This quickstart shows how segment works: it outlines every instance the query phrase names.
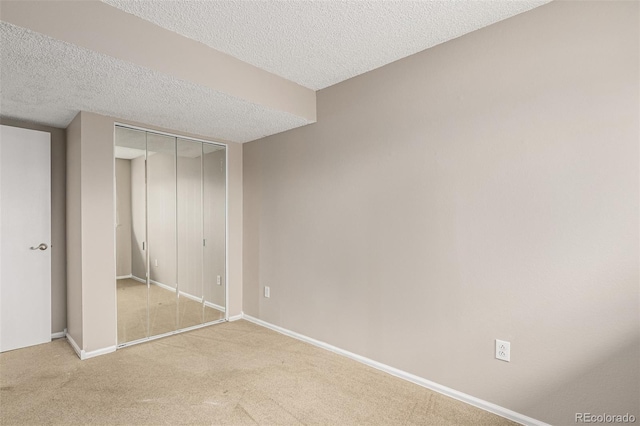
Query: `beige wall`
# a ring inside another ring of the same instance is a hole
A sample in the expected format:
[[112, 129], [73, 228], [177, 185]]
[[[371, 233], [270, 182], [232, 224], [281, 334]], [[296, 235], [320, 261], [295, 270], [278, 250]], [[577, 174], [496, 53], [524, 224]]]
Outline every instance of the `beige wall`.
[[[637, 2], [554, 2], [318, 92], [318, 123], [244, 145], [244, 313], [552, 424], [573, 424], [575, 412], [635, 414], [639, 418], [640, 381], [638, 204], [639, 184], [639, 43]], [[509, 364], [493, 358], [495, 338], [512, 342], [512, 360]], [[271, 299], [261, 297], [264, 285], [271, 286]]]
[[79, 348], [83, 347], [82, 285], [82, 222], [81, 199], [81, 116], [79, 113], [67, 128], [66, 195], [66, 215], [67, 271], [67, 334], [75, 341]]
[[45, 126], [2, 117], [0, 117], [0, 124], [10, 126], [47, 132], [51, 134], [51, 220], [52, 242], [51, 248], [52, 264], [51, 279], [52, 287], [51, 296], [52, 307], [51, 311], [52, 319], [52, 333], [63, 332], [67, 325], [66, 314], [66, 283], [67, 279], [66, 250], [66, 130]]
[[114, 346], [116, 342], [115, 262], [114, 217], [115, 213], [114, 188], [114, 128], [112, 119], [96, 114], [81, 112], [81, 196], [82, 250], [82, 283], [83, 345], [81, 349], [90, 352]]
[[[225, 251], [225, 225], [226, 175], [225, 150], [219, 150], [204, 154], [204, 171], [203, 176], [204, 186], [203, 190], [204, 200], [204, 237], [207, 241], [204, 252], [205, 259], [204, 268], [204, 300], [219, 306], [225, 306], [225, 270], [226, 266]], [[217, 284], [217, 276], [220, 276], [220, 284]]]
[[115, 159], [116, 188], [116, 276], [127, 276], [132, 274], [132, 251], [131, 247], [132, 239], [131, 180], [131, 160], [125, 159]]
[[[181, 291], [197, 297], [203, 297], [203, 269], [204, 274], [204, 299], [219, 306], [225, 306], [225, 234], [226, 170], [224, 149], [205, 154], [205, 173], [201, 175], [201, 158], [178, 157], [177, 180], [173, 170], [175, 159], [171, 154], [157, 153], [150, 155], [148, 189], [150, 214], [149, 229], [151, 279], [168, 286], [175, 287], [176, 275], [175, 214], [176, 179], [177, 185], [178, 241], [177, 261], [178, 279]], [[134, 230], [134, 250], [128, 253], [133, 256], [134, 276], [144, 279], [144, 252], [142, 248], [145, 224], [144, 201], [144, 158], [140, 157], [133, 160], [116, 160], [131, 163], [134, 177], [132, 190], [135, 195], [133, 208]], [[204, 250], [205, 262], [203, 267], [203, 220], [201, 198], [204, 194], [205, 202], [204, 218], [206, 246]], [[216, 284], [218, 274], [221, 278], [220, 285]], [[187, 143], [179, 138], [178, 143]], [[121, 256], [119, 248], [117, 256]]]
[[[177, 263], [176, 254], [176, 184], [175, 155], [162, 152], [158, 152], [147, 157], [147, 238], [149, 254], [149, 263], [150, 279], [173, 288], [176, 288], [176, 267]], [[152, 152], [153, 146], [149, 145], [148, 149]]]
[[145, 181], [144, 156], [142, 156], [131, 160], [131, 185], [132, 231], [131, 235], [132, 255], [132, 275], [142, 280], [146, 280], [146, 269], [145, 264], [146, 260], [146, 256], [143, 250], [143, 243], [146, 237], [145, 188]]
[[227, 148], [227, 159], [228, 193], [227, 197], [228, 203], [228, 215], [227, 220], [228, 232], [227, 236], [228, 246], [228, 256], [226, 260], [228, 271], [228, 303], [227, 308], [230, 317], [241, 315], [243, 311], [244, 280], [243, 276], [244, 272], [243, 264], [244, 260], [243, 249], [243, 239], [244, 225], [243, 221], [244, 201], [243, 193], [244, 189], [243, 158], [243, 144], [228, 143]]
[[[203, 296], [203, 284], [202, 280], [203, 274], [203, 246], [202, 242], [203, 236], [203, 227], [202, 194], [201, 157], [191, 158], [179, 156], [177, 161], [178, 187], [177, 199], [178, 203], [178, 280], [181, 291], [200, 298]], [[177, 143], [184, 144], [188, 143], [180, 139]]]

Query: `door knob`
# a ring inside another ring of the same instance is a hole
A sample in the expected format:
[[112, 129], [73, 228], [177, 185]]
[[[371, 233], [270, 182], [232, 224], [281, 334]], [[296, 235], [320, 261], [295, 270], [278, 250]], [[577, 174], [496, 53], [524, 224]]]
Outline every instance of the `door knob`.
[[35, 247], [30, 247], [31, 250], [41, 250], [43, 251], [47, 249], [48, 247], [48, 245], [44, 243], [41, 243], [39, 246]]

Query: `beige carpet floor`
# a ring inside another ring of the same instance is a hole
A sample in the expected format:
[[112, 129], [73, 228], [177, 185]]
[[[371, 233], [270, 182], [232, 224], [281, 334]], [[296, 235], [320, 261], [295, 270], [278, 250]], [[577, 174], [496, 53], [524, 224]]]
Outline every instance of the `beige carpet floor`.
[[225, 318], [224, 312], [211, 308], [191, 299], [184, 297], [179, 298], [179, 309], [177, 309], [177, 299], [175, 293], [153, 284], [149, 288], [149, 323], [147, 327], [147, 284], [131, 279], [118, 279], [117, 284], [118, 344], [129, 342], [147, 337], [161, 334]]
[[230, 323], [223, 323], [118, 350], [114, 353], [83, 361], [79, 360], [64, 338], [47, 344], [0, 354], [0, 421], [2, 425], [25, 424], [135, 424], [264, 425], [508, 425], [513, 424], [505, 419], [399, 379], [346, 358], [242, 320]]

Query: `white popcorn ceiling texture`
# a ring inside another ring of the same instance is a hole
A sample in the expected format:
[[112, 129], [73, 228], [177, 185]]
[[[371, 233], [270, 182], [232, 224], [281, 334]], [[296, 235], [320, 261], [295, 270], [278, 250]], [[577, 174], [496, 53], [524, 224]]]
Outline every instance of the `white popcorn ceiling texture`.
[[247, 1], [243, 0], [223, 1], [201, 1], [184, 0], [168, 1], [146, 0], [102, 0], [108, 4], [211, 47], [314, 90], [321, 89], [470, 32], [549, 2], [551, 0], [435, 1]]
[[[109, 4], [302, 85], [318, 90], [495, 22], [544, 4], [549, 0], [505, 1], [253, 1], [192, 1], [104, 0]], [[245, 142], [308, 124], [306, 119], [259, 105], [186, 81], [42, 35], [4, 22], [0, 22], [0, 115], [13, 118], [66, 128], [78, 111], [82, 110], [236, 142]]]
[[86, 111], [192, 133], [200, 134], [234, 142], [245, 142], [308, 124], [307, 120], [288, 113], [267, 108], [191, 83], [86, 49], [4, 22], [0, 22], [0, 115], [62, 128], [66, 128], [79, 110]]

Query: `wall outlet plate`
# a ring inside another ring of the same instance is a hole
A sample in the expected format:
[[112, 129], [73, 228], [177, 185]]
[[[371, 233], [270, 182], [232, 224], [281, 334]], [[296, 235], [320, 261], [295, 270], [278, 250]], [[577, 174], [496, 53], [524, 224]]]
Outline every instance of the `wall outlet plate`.
[[264, 296], [265, 298], [269, 298], [270, 296], [270, 287], [266, 286], [264, 288]]
[[495, 341], [495, 358], [503, 361], [510, 362], [510, 342], [497, 339]]
[[217, 285], [221, 285], [221, 276], [219, 275], [217, 275]]

